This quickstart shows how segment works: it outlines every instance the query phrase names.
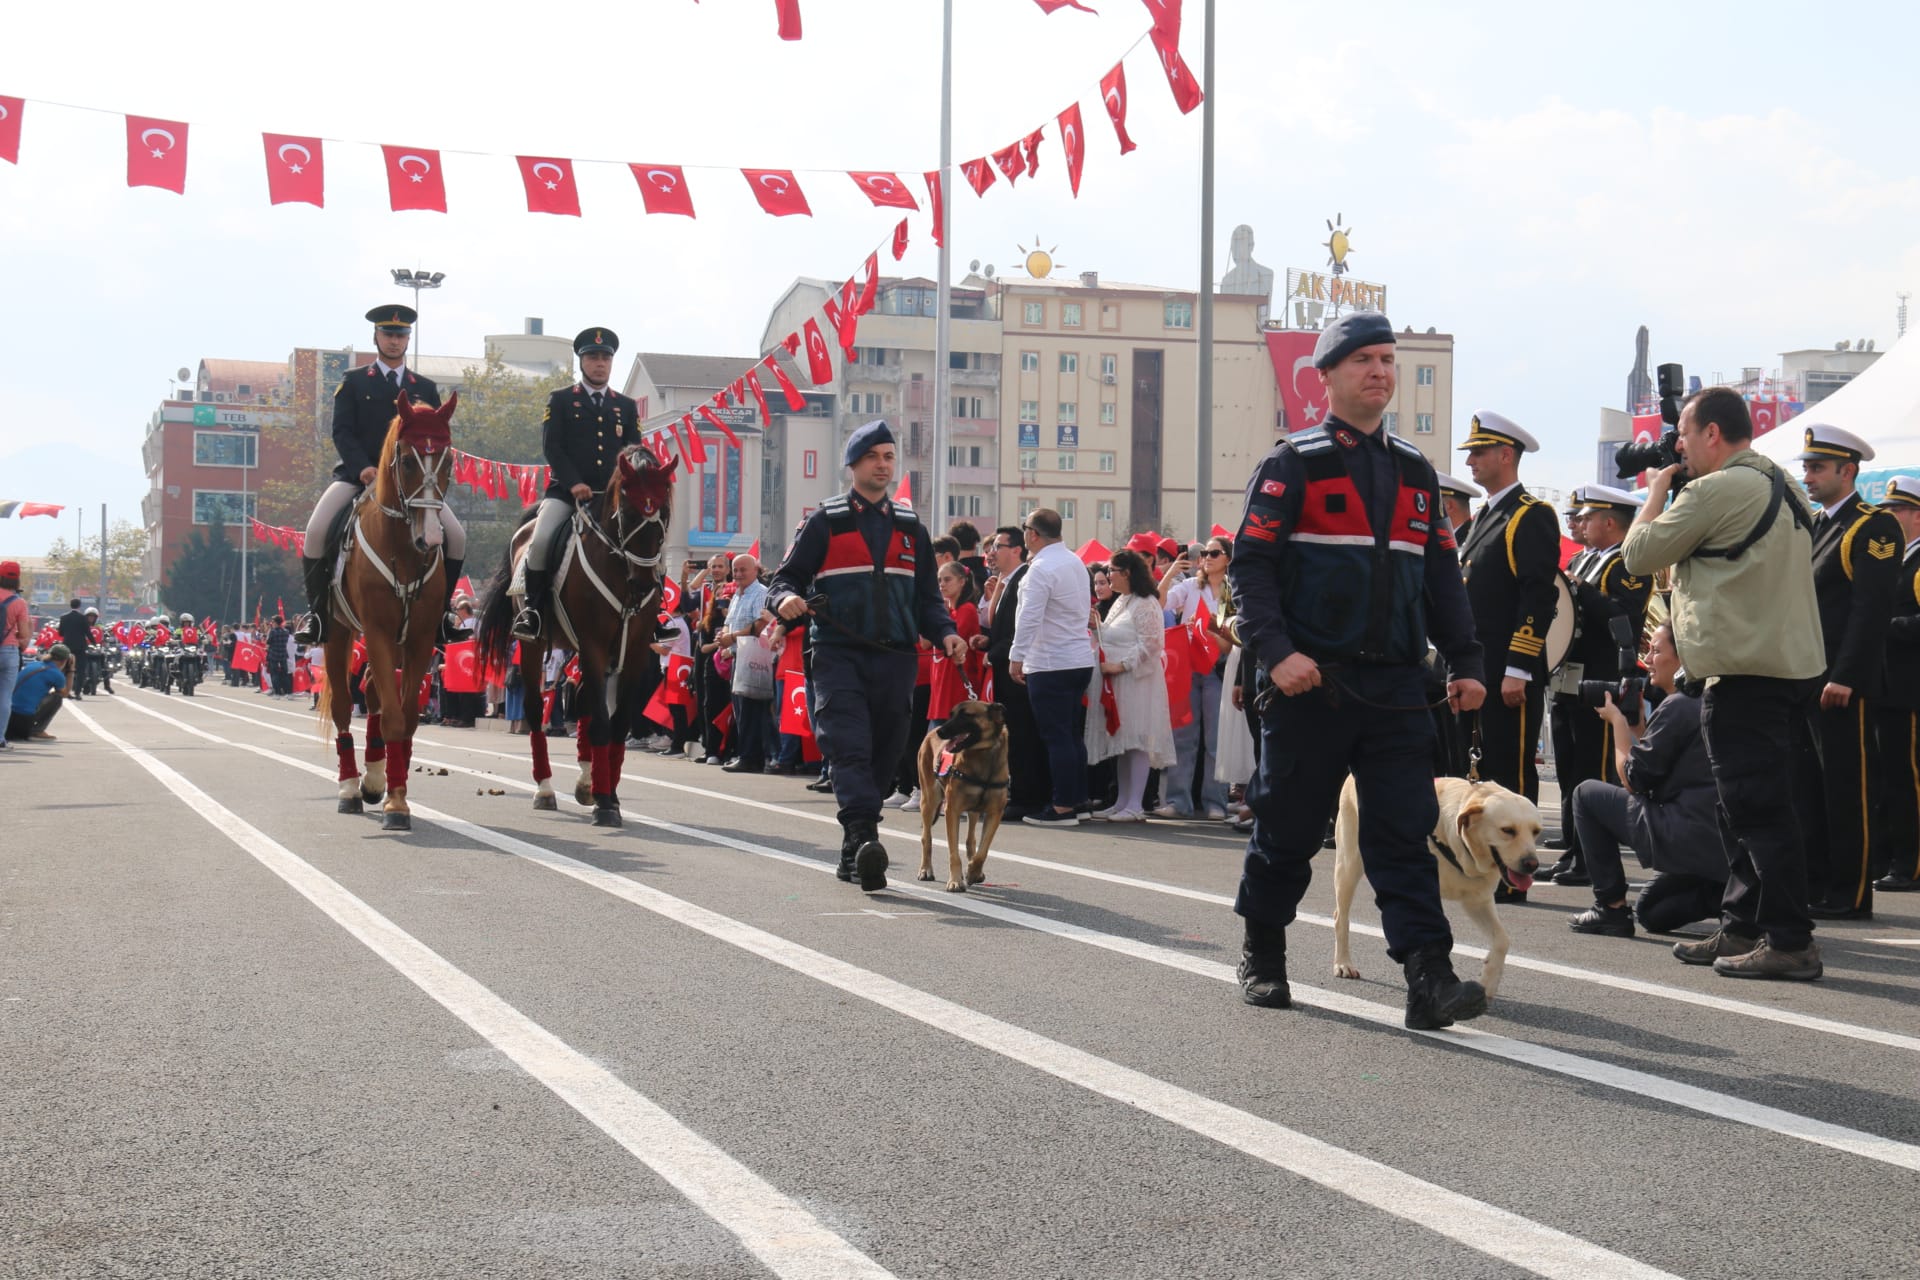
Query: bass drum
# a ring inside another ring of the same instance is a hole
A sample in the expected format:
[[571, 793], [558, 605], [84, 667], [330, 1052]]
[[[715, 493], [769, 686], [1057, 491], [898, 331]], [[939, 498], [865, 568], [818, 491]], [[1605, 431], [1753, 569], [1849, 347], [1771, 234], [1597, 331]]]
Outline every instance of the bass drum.
[[1548, 630], [1543, 652], [1549, 672], [1555, 672], [1561, 667], [1570, 651], [1577, 633], [1577, 615], [1571, 583], [1564, 571], [1556, 571], [1554, 576], [1555, 592], [1555, 608], [1553, 618]]

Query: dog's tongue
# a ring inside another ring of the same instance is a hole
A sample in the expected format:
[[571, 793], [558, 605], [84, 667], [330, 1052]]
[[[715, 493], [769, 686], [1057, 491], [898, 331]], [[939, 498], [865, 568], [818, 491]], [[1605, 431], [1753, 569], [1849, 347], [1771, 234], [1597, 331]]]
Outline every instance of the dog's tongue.
[[1523, 892], [1530, 888], [1534, 878], [1529, 875], [1522, 875], [1503, 868], [1503, 873], [1512, 889], [1518, 892]]

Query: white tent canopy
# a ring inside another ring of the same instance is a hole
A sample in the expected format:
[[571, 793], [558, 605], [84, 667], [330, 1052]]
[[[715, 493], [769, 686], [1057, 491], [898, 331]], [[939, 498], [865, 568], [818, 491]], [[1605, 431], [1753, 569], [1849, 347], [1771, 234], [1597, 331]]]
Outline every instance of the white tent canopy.
[[1755, 441], [1755, 450], [1777, 461], [1788, 462], [1804, 449], [1804, 427], [1822, 423], [1853, 432], [1874, 447], [1875, 457], [1861, 466], [1860, 489], [1869, 502], [1881, 499], [1887, 479], [1897, 474], [1920, 474], [1920, 341], [1901, 340], [1858, 376], [1796, 418]]

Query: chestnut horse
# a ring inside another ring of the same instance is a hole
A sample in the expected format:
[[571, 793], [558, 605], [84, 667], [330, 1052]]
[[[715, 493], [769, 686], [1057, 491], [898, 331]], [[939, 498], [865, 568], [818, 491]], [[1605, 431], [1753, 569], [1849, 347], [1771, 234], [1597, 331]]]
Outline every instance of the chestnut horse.
[[[331, 616], [325, 643], [326, 711], [334, 726], [339, 764], [338, 812], [356, 813], [385, 796], [383, 830], [411, 830], [407, 799], [411, 744], [420, 716], [419, 691], [435, 647], [445, 602], [442, 512], [451, 475], [449, 420], [459, 400], [456, 391], [442, 408], [415, 405], [402, 392], [381, 451], [373, 485], [357, 498], [348, 519], [345, 556], [330, 596]], [[348, 667], [356, 636], [365, 636], [366, 660], [363, 677], [368, 716], [365, 778], [356, 767]]]
[[[623, 826], [617, 794], [625, 744], [647, 668], [659, 662], [651, 647], [660, 603], [661, 565], [671, 511], [672, 466], [642, 444], [621, 451], [611, 482], [600, 501], [584, 500], [575, 511], [552, 580], [552, 599], [539, 640], [520, 642], [520, 665], [536, 791], [534, 809], [556, 810], [545, 728], [542, 681], [547, 652], [559, 642], [577, 653], [582, 674], [578, 709], [580, 774], [574, 790], [577, 802], [592, 805], [594, 826]], [[489, 670], [505, 670], [514, 644], [510, 626], [516, 611], [511, 594], [514, 567], [533, 535], [533, 512], [526, 513], [489, 588], [477, 634], [478, 649]]]

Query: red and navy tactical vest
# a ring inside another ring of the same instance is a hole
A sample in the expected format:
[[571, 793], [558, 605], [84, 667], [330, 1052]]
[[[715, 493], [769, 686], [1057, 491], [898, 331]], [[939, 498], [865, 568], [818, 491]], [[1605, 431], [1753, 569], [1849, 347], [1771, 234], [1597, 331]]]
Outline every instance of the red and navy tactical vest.
[[1395, 436], [1387, 438], [1399, 474], [1389, 528], [1375, 530], [1348, 469], [1344, 448], [1322, 427], [1290, 435], [1287, 441], [1302, 461], [1308, 478], [1297, 525], [1289, 535], [1280, 575], [1281, 605], [1295, 647], [1317, 659], [1383, 663], [1417, 663], [1427, 651], [1424, 558], [1430, 540], [1447, 536], [1439, 507], [1436, 472], [1416, 447]]
[[821, 506], [830, 536], [822, 566], [814, 576], [814, 588], [829, 601], [828, 615], [836, 625], [811, 628], [814, 644], [858, 646], [857, 637], [888, 648], [909, 652], [917, 645], [915, 548], [911, 533], [917, 522], [912, 510], [897, 502], [893, 505], [892, 524], [883, 561], [876, 565], [845, 493], [830, 498]]

